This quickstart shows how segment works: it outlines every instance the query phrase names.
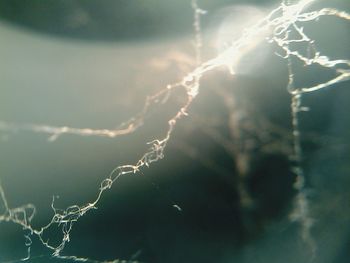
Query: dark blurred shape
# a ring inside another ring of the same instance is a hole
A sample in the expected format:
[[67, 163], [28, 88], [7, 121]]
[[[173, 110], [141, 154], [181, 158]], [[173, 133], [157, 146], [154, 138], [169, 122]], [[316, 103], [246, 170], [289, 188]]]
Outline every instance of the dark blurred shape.
[[[137, 0], [133, 1], [127, 0], [72, 0], [68, 1], [62, 0], [0, 0], [0, 20], [7, 21], [28, 28], [42, 32], [66, 37], [93, 40], [115, 41], [116, 40], [121, 41], [143, 39], [152, 39], [155, 37], [170, 37], [179, 36], [188, 33], [192, 33], [193, 11], [190, 4], [190, 0], [149, 0], [145, 1]], [[214, 1], [205, 0], [200, 2], [202, 8], [210, 10], [220, 8], [228, 4], [236, 3], [241, 1], [218, 0]], [[243, 1], [246, 4], [253, 3], [257, 1]]]
[[[4, 0], [0, 2], [0, 13], [1, 19], [12, 22], [16, 24], [42, 32], [69, 37], [98, 40], [122, 40], [152, 37], [162, 35], [172, 35], [182, 33], [188, 29], [192, 19], [192, 11], [187, 1], [183, 0], [173, 2], [169, 1], [153, 0], [149, 1], [107, 0], [99, 1], [89, 0], [85, 1], [77, 0], [68, 1], [58, 0], [49, 0], [45, 1], [37, 0], [26, 1], [16, 0]], [[177, 19], [180, 14], [182, 19]]]

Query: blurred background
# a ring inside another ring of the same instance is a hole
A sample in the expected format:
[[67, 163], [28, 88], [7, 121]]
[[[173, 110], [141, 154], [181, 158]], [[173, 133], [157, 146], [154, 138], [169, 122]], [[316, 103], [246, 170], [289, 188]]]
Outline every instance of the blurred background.
[[[318, 248], [313, 259], [311, 250], [300, 237], [300, 226], [289, 219], [295, 193], [289, 158], [292, 153], [292, 132], [290, 112], [290, 96], [286, 90], [287, 76], [286, 61], [274, 55], [276, 47], [258, 39], [235, 66], [237, 75], [231, 76], [226, 69], [211, 72], [202, 79], [200, 93], [189, 110], [189, 116], [179, 122], [162, 160], [134, 176], [121, 177], [105, 194], [95, 210], [91, 211], [75, 224], [63, 254], [102, 260], [123, 259], [150, 263], [191, 262], [225, 263], [230, 262], [295, 262], [348, 263], [350, 242], [350, 176], [350, 124], [349, 109], [350, 91], [349, 82], [342, 82], [321, 91], [303, 96], [303, 104], [311, 110], [300, 115], [305, 170], [312, 216], [315, 220], [312, 233]], [[59, 0], [0, 0], [0, 121], [9, 123], [113, 129], [139, 112], [147, 96], [180, 79], [195, 67], [193, 12], [190, 1], [138, 0], [67, 1]], [[168, 121], [185, 99], [184, 91], [173, 92], [166, 104], [155, 106], [145, 118], [145, 124], [135, 133], [113, 139], [64, 135], [53, 142], [48, 142], [48, 135], [22, 131], [0, 131], [0, 177], [10, 208], [32, 202], [38, 209], [32, 224], [37, 228], [48, 223], [53, 214], [50, 206], [53, 196], [59, 196], [55, 203], [58, 208], [87, 203], [95, 199], [101, 181], [118, 165], [136, 162], [150, 146], [145, 143], [164, 136]], [[202, 16], [203, 60], [214, 57], [231, 37], [239, 37], [241, 31], [278, 5], [278, 1], [198, 0], [199, 7], [209, 12]], [[315, 41], [317, 49], [331, 58], [350, 58], [350, 28], [348, 22], [329, 17], [305, 25], [305, 30]], [[0, 223], [0, 262], [15, 261], [26, 256], [22, 228], [10, 223]], [[296, 65], [297, 83], [302, 87], [334, 76], [334, 72]], [[32, 257], [28, 262], [59, 262], [33, 236]], [[350, 3], [346, 0], [318, 1], [312, 8], [334, 7], [350, 12]], [[52, 227], [46, 234], [54, 245], [62, 238], [60, 229]]]

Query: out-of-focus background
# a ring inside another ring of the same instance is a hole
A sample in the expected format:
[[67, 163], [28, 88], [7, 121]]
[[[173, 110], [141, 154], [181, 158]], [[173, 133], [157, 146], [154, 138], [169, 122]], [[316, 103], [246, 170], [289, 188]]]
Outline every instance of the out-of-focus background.
[[[120, 178], [102, 198], [97, 209], [84, 216], [75, 225], [63, 254], [102, 260], [121, 259], [153, 263], [184, 262], [250, 262], [303, 262], [338, 263], [348, 262], [350, 242], [350, 183], [349, 112], [350, 91], [349, 82], [343, 82], [321, 91], [303, 96], [303, 104], [311, 109], [300, 116], [305, 169], [312, 217], [315, 221], [311, 232], [318, 246], [313, 258], [310, 248], [301, 239], [299, 225], [289, 221], [294, 196], [293, 183], [295, 179], [289, 160], [292, 150], [292, 132], [290, 113], [290, 97], [286, 90], [287, 76], [286, 62], [274, 55], [275, 48], [258, 38], [235, 68], [237, 75], [232, 76], [224, 69], [212, 72], [202, 79], [200, 93], [191, 107], [187, 118], [179, 122], [163, 159], [137, 175]], [[162, 0], [40, 1], [0, 0], [0, 121], [19, 124], [42, 124], [83, 128], [114, 128], [140, 111], [146, 96], [180, 79], [195, 66], [193, 11], [189, 0], [167, 1]], [[0, 131], [0, 177], [9, 205], [15, 207], [27, 203], [34, 203], [38, 211], [32, 225], [39, 228], [52, 218], [51, 196], [59, 196], [54, 205], [62, 208], [91, 201], [95, 198], [101, 181], [118, 165], [137, 161], [148, 147], [147, 142], [163, 136], [169, 119], [184, 99], [184, 93], [173, 93], [166, 104], [155, 107], [145, 119], [145, 125], [135, 133], [113, 139], [64, 135], [49, 143], [47, 135], [23, 131]], [[231, 37], [238, 37], [244, 27], [256, 21], [280, 3], [276, 1], [198, 0], [200, 7], [209, 12], [202, 16], [203, 60], [213, 58]], [[305, 31], [314, 38], [317, 48], [332, 58], [350, 58], [350, 24], [335, 18], [323, 18], [306, 26]], [[26, 257], [23, 233], [20, 227], [9, 223], [0, 223], [0, 263]], [[316, 68], [309, 69], [296, 65], [297, 83], [301, 86], [322, 81], [334, 73]], [[32, 258], [29, 262], [59, 262], [49, 257], [50, 253], [33, 237]], [[319, 1], [312, 8], [329, 6], [350, 11], [349, 0]], [[61, 238], [59, 229], [50, 229], [46, 235], [54, 244]]]

